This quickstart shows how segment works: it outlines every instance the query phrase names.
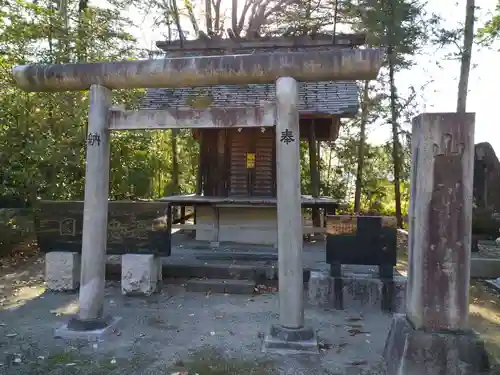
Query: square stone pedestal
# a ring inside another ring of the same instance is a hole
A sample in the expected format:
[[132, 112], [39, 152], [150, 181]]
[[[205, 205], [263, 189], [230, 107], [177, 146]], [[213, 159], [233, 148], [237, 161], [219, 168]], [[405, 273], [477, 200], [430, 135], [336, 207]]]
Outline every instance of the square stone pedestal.
[[50, 252], [45, 255], [45, 279], [48, 290], [59, 292], [70, 291], [75, 291], [79, 286], [80, 281], [81, 259], [80, 253], [72, 252]]
[[473, 331], [461, 332], [432, 332], [415, 329], [404, 314], [396, 314], [393, 318], [392, 325], [385, 345], [384, 356], [388, 375], [477, 375], [482, 374], [489, 369], [488, 356], [483, 343]]
[[366, 312], [376, 312], [384, 311], [396, 313], [404, 311], [405, 304], [406, 284], [406, 277], [399, 275], [395, 275], [393, 280], [383, 280], [376, 278], [369, 274], [345, 273], [342, 277], [338, 278], [331, 277], [327, 271], [312, 271], [310, 277], [308, 284], [308, 301], [312, 306], [325, 307], [339, 309], [349, 309]]
[[82, 340], [95, 341], [103, 338], [116, 330], [121, 319], [120, 317], [109, 317], [88, 321], [82, 321], [75, 317], [66, 324], [55, 330], [54, 338], [59, 338], [71, 340], [76, 340], [74, 339]]
[[122, 256], [121, 288], [124, 295], [150, 295], [156, 292], [160, 289], [160, 285], [162, 278], [162, 267], [161, 258], [152, 254], [127, 254]]
[[264, 338], [262, 349], [263, 352], [267, 353], [290, 354], [319, 354], [318, 342], [316, 333], [312, 328], [306, 327], [298, 329], [291, 329], [283, 327], [279, 325], [273, 325], [270, 330], [270, 331]]

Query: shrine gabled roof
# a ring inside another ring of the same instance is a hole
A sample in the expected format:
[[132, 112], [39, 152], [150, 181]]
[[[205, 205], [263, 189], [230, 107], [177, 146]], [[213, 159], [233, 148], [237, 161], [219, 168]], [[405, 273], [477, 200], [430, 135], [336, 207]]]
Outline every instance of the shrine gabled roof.
[[[226, 107], [239, 107], [243, 106], [256, 107], [265, 102], [275, 102], [275, 85], [249, 85], [245, 87], [233, 85], [225, 85], [209, 87], [165, 89], [148, 89], [146, 94], [141, 103], [141, 109], [157, 109], [196, 106], [221, 108]], [[300, 84], [299, 95], [299, 111], [304, 114], [321, 114], [351, 116], [357, 113], [359, 106], [357, 84], [352, 81], [344, 82], [309, 82]]]
[[[195, 106], [221, 108], [225, 107], [258, 106], [264, 102], [275, 102], [275, 84], [250, 84], [245, 86], [235, 85], [224, 85], [208, 87], [163, 89], [148, 89], [141, 103], [141, 109], [157, 109]], [[356, 114], [359, 108], [358, 89], [355, 81], [327, 81], [325, 82], [302, 82], [299, 86], [299, 110], [301, 114], [309, 114], [338, 115], [344, 117], [350, 117]], [[232, 49], [231, 53], [238, 54], [246, 54], [255, 52], [256, 50], [241, 48]], [[277, 50], [273, 48], [260, 48], [258, 52], [272, 52]], [[184, 52], [184, 56], [195, 56], [201, 54], [196, 52]], [[299, 51], [303, 48], [287, 48], [288, 51]], [[309, 50], [324, 49], [324, 47], [309, 48]], [[167, 58], [170, 53], [166, 52]], [[175, 57], [180, 56], [176, 53]]]

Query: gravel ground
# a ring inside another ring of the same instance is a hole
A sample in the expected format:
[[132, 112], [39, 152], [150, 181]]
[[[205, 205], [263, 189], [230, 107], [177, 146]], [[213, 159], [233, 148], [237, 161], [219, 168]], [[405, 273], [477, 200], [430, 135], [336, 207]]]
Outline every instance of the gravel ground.
[[43, 280], [43, 260], [31, 259], [15, 269], [6, 269], [0, 279], [0, 374], [62, 374], [66, 375], [77, 374], [95, 375], [104, 374], [136, 375], [171, 374], [188, 370], [200, 375], [329, 374], [343, 374], [348, 375], [381, 373], [380, 358], [390, 323], [390, 316], [379, 314], [361, 316], [351, 311], [332, 311], [310, 307], [306, 308], [306, 322], [317, 330], [322, 349], [320, 356], [269, 356], [261, 353], [261, 339], [272, 323], [277, 321], [277, 294], [269, 294], [252, 297], [239, 295], [208, 295], [186, 292], [179, 286], [165, 285], [161, 294], [142, 298], [125, 297], [121, 295], [118, 283], [108, 283], [106, 290], [106, 313], [123, 317], [119, 328], [102, 342], [71, 342], [53, 338], [53, 330], [61, 326], [77, 308], [77, 294], [54, 294], [45, 291]]

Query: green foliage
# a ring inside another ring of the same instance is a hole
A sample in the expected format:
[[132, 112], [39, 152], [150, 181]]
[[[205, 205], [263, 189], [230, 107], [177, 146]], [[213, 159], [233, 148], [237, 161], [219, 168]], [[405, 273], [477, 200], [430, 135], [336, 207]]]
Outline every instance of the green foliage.
[[498, 1], [494, 14], [491, 17], [485, 24], [483, 27], [478, 30], [477, 37], [481, 42], [487, 45], [490, 45], [499, 38], [500, 34], [500, 1]]
[[[76, 3], [70, 3], [68, 10], [68, 25], [51, 1], [34, 3], [17, 0], [4, 3], [0, 10], [0, 45], [2, 49], [0, 59], [0, 141], [2, 145], [0, 151], [0, 196], [20, 196], [23, 200], [32, 202], [37, 199], [83, 199], [85, 167], [85, 138], [89, 100], [87, 92], [67, 93], [27, 93], [14, 88], [10, 73], [13, 66], [35, 62], [51, 63], [135, 59], [141, 55], [132, 36], [125, 31], [131, 26], [130, 21], [121, 17], [119, 6], [109, 9], [89, 7], [79, 13], [75, 8]], [[170, 143], [167, 132], [123, 132], [113, 133], [111, 143], [112, 151], [111, 155], [110, 195], [111, 199], [146, 198], [156, 197], [166, 193], [170, 179], [171, 157]], [[180, 191], [192, 191], [195, 185], [194, 178], [186, 175], [195, 169], [197, 151], [190, 133], [185, 132], [180, 135], [180, 169], [186, 177], [181, 179]], [[115, 90], [112, 97], [115, 103], [135, 108], [145, 90]]]

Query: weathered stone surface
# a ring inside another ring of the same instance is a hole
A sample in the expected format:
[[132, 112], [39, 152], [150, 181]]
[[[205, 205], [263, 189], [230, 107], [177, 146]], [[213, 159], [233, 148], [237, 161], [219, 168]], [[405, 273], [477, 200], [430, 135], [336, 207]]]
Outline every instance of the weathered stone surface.
[[69, 252], [50, 252], [45, 255], [45, 280], [48, 289], [52, 291], [73, 291], [77, 289], [80, 283], [81, 259], [80, 254]]
[[[166, 228], [166, 218], [165, 214], [168, 204], [160, 202], [109, 201], [107, 205], [108, 215], [103, 235], [106, 240], [106, 254], [143, 253], [147, 254], [154, 253], [170, 256], [170, 249], [167, 245], [168, 241], [168, 232]], [[41, 220], [36, 228], [39, 246], [42, 252], [59, 251], [82, 252], [82, 246], [84, 211], [84, 201], [39, 201], [38, 206], [38, 213]]]
[[272, 325], [269, 333], [264, 337], [262, 351], [267, 353], [288, 354], [298, 354], [302, 353], [315, 354], [319, 354], [318, 340], [317, 338], [316, 331], [307, 327], [303, 327], [291, 329], [278, 325]]
[[408, 292], [407, 315], [416, 328], [439, 330], [458, 330], [467, 329], [469, 276], [470, 272], [473, 172], [474, 148], [474, 114], [440, 113], [427, 113], [414, 118], [412, 134], [412, 151], [413, 157], [410, 212]]
[[379, 311], [382, 309], [383, 291], [383, 284], [382, 280], [373, 278], [361, 277], [353, 275], [342, 278], [342, 291], [343, 309], [350, 309], [358, 311]]
[[203, 109], [183, 108], [177, 108], [156, 110], [122, 111], [115, 110], [110, 112], [110, 120], [109, 129], [114, 130], [160, 129], [178, 128], [180, 129], [195, 128], [236, 128], [259, 127], [273, 127], [275, 124], [275, 106], [271, 103], [262, 103], [260, 107], [207, 108]]
[[497, 193], [500, 188], [500, 162], [493, 148], [490, 143], [483, 142], [475, 145], [474, 182], [474, 200], [478, 208], [489, 208], [498, 213], [500, 213], [500, 195]]
[[144, 255], [142, 254], [127, 254], [122, 256], [122, 279], [121, 281], [122, 293], [126, 295], [151, 295], [159, 289], [162, 278], [161, 272], [162, 272], [161, 258], [151, 254]]
[[346, 274], [340, 278], [336, 278], [329, 276], [328, 272], [312, 271], [307, 290], [309, 304], [316, 306], [343, 309], [350, 309], [367, 312], [384, 310], [388, 312], [403, 312], [405, 309], [406, 285], [406, 277], [396, 275], [393, 280], [381, 280], [370, 275], [360, 274]]
[[415, 329], [405, 315], [397, 314], [393, 318], [393, 322], [386, 343], [384, 353], [387, 375], [468, 375], [478, 375], [489, 369], [488, 357], [483, 342], [471, 331], [452, 332], [448, 331], [435, 332]]
[[289, 76], [301, 81], [362, 80], [375, 79], [384, 60], [384, 49], [339, 49], [325, 51], [289, 52], [264, 53], [240, 55], [202, 56], [171, 59], [160, 59], [78, 64], [44, 65], [28, 65], [14, 67], [13, 74], [17, 86], [26, 91], [75, 91], [88, 89], [94, 83], [113, 89], [189, 87], [229, 84], [245, 84], [272, 83], [280, 77]]
[[329, 276], [328, 272], [311, 271], [310, 277], [308, 283], [308, 301], [311, 305], [315, 306], [324, 307], [332, 307], [333, 303], [331, 299], [334, 295], [333, 288], [334, 278]]

